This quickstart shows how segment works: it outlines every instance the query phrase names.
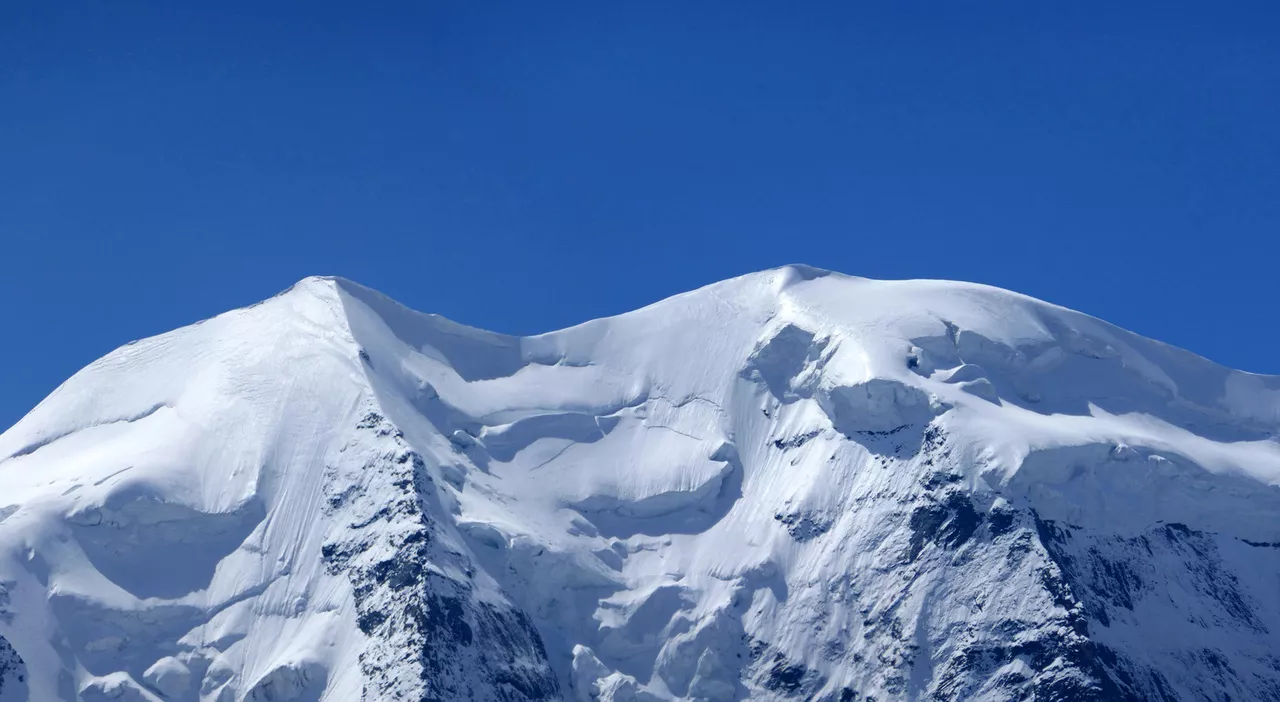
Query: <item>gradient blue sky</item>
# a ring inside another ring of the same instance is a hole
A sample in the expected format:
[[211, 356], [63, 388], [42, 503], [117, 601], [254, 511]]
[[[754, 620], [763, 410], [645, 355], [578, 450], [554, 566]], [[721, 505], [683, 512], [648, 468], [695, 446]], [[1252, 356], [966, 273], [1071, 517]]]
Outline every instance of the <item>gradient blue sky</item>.
[[494, 330], [530, 334], [624, 311], [724, 277], [794, 261], [879, 278], [960, 278], [1006, 287], [1078, 309], [1248, 371], [1280, 373], [1275, 307], [1280, 289], [1280, 23], [1274, 3], [879, 3], [857, 10], [854, 3], [162, 3], [22, 1], [0, 5], [0, 427], [12, 423], [73, 371], [118, 345], [264, 298], [309, 274], [343, 274], [421, 309]]

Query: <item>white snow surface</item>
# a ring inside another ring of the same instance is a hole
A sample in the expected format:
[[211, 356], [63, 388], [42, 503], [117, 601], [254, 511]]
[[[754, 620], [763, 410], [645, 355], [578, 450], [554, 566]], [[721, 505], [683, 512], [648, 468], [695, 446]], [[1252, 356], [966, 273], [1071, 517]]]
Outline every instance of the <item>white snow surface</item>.
[[[910, 543], [908, 502], [928, 472], [926, 426], [944, 434], [948, 471], [981, 516], [1007, 507], [1114, 540], [1140, 539], [1164, 524], [1212, 535], [1262, 628], [1244, 637], [1195, 625], [1180, 614], [1178, 595], [1143, 600], [1097, 635], [1131, 657], [1160, 669], [1189, 637], [1217, 641], [1241, 672], [1279, 645], [1280, 603], [1274, 597], [1277, 552], [1247, 544], [1280, 544], [1280, 378], [1240, 373], [1085, 315], [989, 286], [941, 281], [875, 281], [795, 265], [725, 281], [616, 317], [555, 332], [518, 338], [478, 330], [414, 311], [345, 279], [309, 278], [267, 302], [130, 344], [82, 369], [0, 437], [0, 633], [21, 655], [31, 699], [272, 700], [397, 699], [370, 687], [359, 662], [378, 636], [360, 628], [352, 579], [324, 565], [323, 544], [353, 521], [326, 501], [335, 470], [360, 477], [369, 454], [360, 422], [373, 412], [424, 460], [440, 506], [442, 530], [477, 598], [529, 614], [543, 642], [562, 699], [917, 699], [941, 692], [939, 673], [960, 640], [957, 632], [986, 618], [1026, 610], [1026, 620], [1063, 605], [1035, 590], [1035, 572], [969, 543], [966, 556]], [[1001, 699], [995, 680], [1033, 674], [1022, 657], [969, 684], [961, 698]], [[1202, 683], [1163, 673], [1175, 699]]]

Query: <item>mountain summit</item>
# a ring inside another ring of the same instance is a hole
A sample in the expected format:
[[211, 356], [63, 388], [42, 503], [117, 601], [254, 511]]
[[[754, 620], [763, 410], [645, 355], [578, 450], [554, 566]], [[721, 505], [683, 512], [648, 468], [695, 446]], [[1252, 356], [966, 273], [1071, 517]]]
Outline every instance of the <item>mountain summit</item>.
[[1280, 378], [1237, 372], [1078, 313], [993, 287], [940, 281], [873, 281], [793, 265], [725, 281], [619, 316], [529, 338], [497, 335], [409, 309], [342, 278], [309, 278], [269, 301], [120, 348], [76, 374], [0, 438], [0, 700], [190, 700], [194, 701], [557, 700], [1280, 700]]

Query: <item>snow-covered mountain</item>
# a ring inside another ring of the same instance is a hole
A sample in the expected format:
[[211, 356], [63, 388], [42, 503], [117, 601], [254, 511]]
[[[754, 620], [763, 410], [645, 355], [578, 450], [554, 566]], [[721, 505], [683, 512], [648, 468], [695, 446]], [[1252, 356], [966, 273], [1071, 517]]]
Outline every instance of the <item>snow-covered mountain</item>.
[[1280, 700], [1280, 379], [1238, 372], [1068, 310], [986, 286], [934, 281], [877, 282], [793, 266], [726, 281], [617, 317], [527, 339], [492, 334], [412, 311], [345, 279], [309, 278], [269, 301], [116, 350], [74, 376], [0, 438], [0, 700], [777, 700]]

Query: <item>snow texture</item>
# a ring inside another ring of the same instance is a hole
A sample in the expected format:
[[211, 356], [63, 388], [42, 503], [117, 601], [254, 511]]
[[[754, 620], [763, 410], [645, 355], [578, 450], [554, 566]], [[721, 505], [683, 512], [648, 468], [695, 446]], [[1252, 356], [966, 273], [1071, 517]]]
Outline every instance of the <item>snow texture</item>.
[[0, 438], [0, 700], [346, 701], [351, 700], [1102, 700], [1280, 699], [1280, 378], [1237, 372], [1068, 310], [987, 286], [935, 281], [875, 282], [792, 265], [723, 282], [620, 316], [534, 337], [506, 337], [415, 312], [347, 280], [311, 277], [267, 302], [120, 348], [76, 374]]

